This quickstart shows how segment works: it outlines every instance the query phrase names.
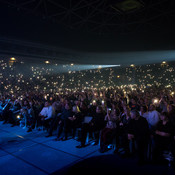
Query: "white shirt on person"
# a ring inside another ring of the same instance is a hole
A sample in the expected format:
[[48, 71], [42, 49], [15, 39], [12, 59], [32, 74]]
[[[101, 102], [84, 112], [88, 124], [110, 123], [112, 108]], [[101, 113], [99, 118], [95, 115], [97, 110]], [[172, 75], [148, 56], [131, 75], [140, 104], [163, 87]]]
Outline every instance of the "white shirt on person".
[[150, 125], [154, 127], [156, 126], [160, 119], [159, 116], [160, 115], [158, 111], [154, 110], [155, 111], [149, 111], [147, 119], [149, 125]]
[[46, 117], [45, 120], [47, 120], [53, 117], [55, 113], [54, 108], [51, 106], [47, 107], [43, 107], [43, 108], [40, 113], [42, 116]]

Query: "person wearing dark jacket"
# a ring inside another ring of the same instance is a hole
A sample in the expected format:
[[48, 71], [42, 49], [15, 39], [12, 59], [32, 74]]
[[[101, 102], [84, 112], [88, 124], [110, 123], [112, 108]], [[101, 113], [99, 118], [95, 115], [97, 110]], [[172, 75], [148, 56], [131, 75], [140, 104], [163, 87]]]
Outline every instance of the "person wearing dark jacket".
[[116, 151], [115, 149], [114, 153], [118, 153], [119, 149], [119, 148], [123, 148], [124, 149], [124, 153], [123, 156], [128, 156], [129, 154], [129, 147], [128, 132], [128, 125], [131, 119], [130, 115], [130, 111], [129, 107], [124, 107], [124, 113], [121, 115], [119, 124], [118, 125], [116, 132]]
[[71, 127], [73, 131], [72, 134], [72, 138], [76, 137], [75, 136], [76, 130], [77, 128], [81, 128], [82, 123], [83, 121], [83, 117], [84, 117], [81, 112], [78, 106], [74, 105], [76, 106], [73, 106], [72, 111], [72, 117], [69, 118], [70, 122], [69, 120], [70, 124], [70, 128]]
[[173, 130], [173, 126], [171, 122], [169, 121], [169, 117], [167, 112], [162, 112], [160, 116], [160, 120], [157, 125], [156, 127], [155, 136], [155, 147], [153, 153], [153, 161], [158, 162], [163, 162], [164, 158], [163, 157], [163, 151], [166, 151], [170, 149], [171, 137]]
[[10, 118], [12, 125], [11, 124], [12, 127], [18, 124], [19, 121], [16, 119], [16, 117], [20, 112], [21, 107], [18, 101], [16, 99], [13, 105], [10, 109], [10, 115], [11, 113]]
[[10, 122], [9, 121], [9, 110], [11, 106], [10, 100], [11, 101], [10, 99], [6, 99], [4, 105], [3, 103], [2, 113], [2, 117], [4, 120], [3, 124]]
[[[73, 115], [72, 110], [72, 105], [71, 107], [70, 103], [66, 103], [65, 108], [61, 114], [59, 118], [59, 123], [57, 129], [57, 139], [56, 137], [55, 141], [63, 140], [63, 141], [67, 140], [68, 131], [70, 124], [70, 120], [71, 122], [70, 117], [71, 119]], [[62, 137], [61, 135], [63, 131], [64, 135]]]
[[106, 123], [104, 120], [105, 116], [103, 113], [102, 108], [99, 106], [96, 107], [96, 113], [91, 117], [93, 117], [91, 121], [89, 123], [85, 123], [82, 125], [81, 132], [81, 144], [75, 147], [80, 148], [81, 148], [86, 146], [85, 143], [88, 131], [89, 132], [94, 132], [95, 134], [95, 140], [96, 138], [95, 144], [98, 144], [99, 136], [99, 131], [105, 127]]
[[132, 110], [131, 113], [131, 119], [128, 125], [128, 139], [131, 140], [135, 140], [137, 145], [138, 156], [139, 160], [138, 162], [139, 164], [143, 164], [146, 159], [145, 154], [147, 150], [148, 145], [149, 131], [148, 123], [146, 119], [140, 116], [138, 111], [136, 110]]
[[[173, 157], [175, 157], [175, 124], [172, 130], [172, 139], [171, 150]], [[173, 166], [174, 170], [175, 168], [175, 160], [174, 158]]]

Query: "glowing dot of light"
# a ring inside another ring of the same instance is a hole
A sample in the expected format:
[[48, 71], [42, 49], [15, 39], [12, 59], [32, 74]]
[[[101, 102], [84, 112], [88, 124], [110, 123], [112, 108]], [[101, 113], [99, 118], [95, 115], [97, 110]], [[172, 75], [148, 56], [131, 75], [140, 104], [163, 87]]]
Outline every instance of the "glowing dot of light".
[[51, 63], [49, 61], [45, 61], [46, 65], [47, 64]]
[[17, 60], [13, 57], [9, 59], [12, 61], [13, 61]]

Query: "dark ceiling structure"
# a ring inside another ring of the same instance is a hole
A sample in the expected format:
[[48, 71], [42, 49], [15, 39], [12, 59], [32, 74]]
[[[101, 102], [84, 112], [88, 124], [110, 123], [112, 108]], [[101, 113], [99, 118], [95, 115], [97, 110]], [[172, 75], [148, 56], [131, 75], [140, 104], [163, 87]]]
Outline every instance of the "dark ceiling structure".
[[44, 19], [48, 19], [54, 22], [65, 25], [71, 29], [77, 30], [81, 30], [89, 32], [106, 33], [124, 33], [138, 31], [136, 32], [142, 31], [158, 29], [162, 27], [162, 22], [165, 26], [165, 23], [174, 22], [170, 20], [172, 20], [175, 13], [174, 8], [174, 2], [170, 0], [120, 0], [1, 0], [2, 3], [6, 4], [10, 7], [24, 12], [25, 13], [32, 13], [40, 16]]
[[[81, 56], [77, 57], [77, 59], [81, 58], [84, 53], [84, 55], [92, 54], [88, 57], [90, 61], [94, 61], [94, 56], [97, 56], [96, 62], [99, 62], [101, 57], [102, 62], [106, 63], [106, 56], [103, 61], [103, 53], [117, 53], [119, 57], [115, 59], [120, 63], [121, 62], [120, 53], [129, 52], [152, 51], [175, 50], [175, 33], [174, 35], [175, 26], [174, 22], [175, 16], [175, 2], [171, 0], [104, 0], [0, 0], [0, 13], [1, 17], [0, 21], [2, 25], [0, 37], [3, 38], [0, 42], [6, 43], [6, 38], [11, 41], [11, 45], [15, 45], [17, 39], [27, 42], [39, 43], [50, 47], [62, 47], [79, 52]], [[112, 64], [116, 64], [114, 59], [115, 55], [111, 56], [113, 61]], [[55, 53], [55, 58], [58, 56]], [[88, 60], [84, 58], [85, 62]]]

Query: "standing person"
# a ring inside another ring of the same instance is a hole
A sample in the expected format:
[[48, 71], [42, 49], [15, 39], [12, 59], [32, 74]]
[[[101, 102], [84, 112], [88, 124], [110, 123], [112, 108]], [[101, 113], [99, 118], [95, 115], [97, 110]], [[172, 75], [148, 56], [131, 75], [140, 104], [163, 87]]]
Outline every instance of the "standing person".
[[80, 105], [80, 109], [82, 116], [86, 116], [88, 114], [88, 110], [87, 106], [85, 102], [81, 102]]
[[95, 132], [95, 140], [96, 138], [95, 145], [99, 144], [98, 143], [99, 138], [99, 134], [100, 130], [104, 128], [106, 123], [104, 120], [105, 117], [103, 113], [102, 108], [101, 106], [97, 106], [96, 109], [96, 113], [91, 117], [93, 117], [91, 121], [89, 123], [85, 123], [82, 125], [81, 132], [81, 136], [82, 136], [81, 140], [81, 144], [75, 147], [80, 148], [87, 146], [85, 144], [85, 143], [88, 131], [89, 132]]
[[148, 142], [149, 134], [148, 123], [146, 119], [140, 116], [138, 111], [136, 110], [132, 110], [131, 113], [131, 120], [128, 125], [128, 139], [131, 140], [135, 140], [137, 145], [138, 153], [138, 158], [139, 158], [138, 162], [139, 164], [143, 164], [146, 159], [145, 156], [146, 150], [147, 152]]
[[3, 103], [2, 113], [2, 117], [4, 120], [3, 124], [10, 122], [9, 121], [9, 110], [11, 106], [10, 100], [11, 101], [10, 99], [6, 99], [4, 105]]
[[154, 133], [156, 126], [160, 119], [159, 118], [159, 113], [160, 112], [156, 111], [156, 109], [155, 105], [151, 104], [149, 108], [149, 111], [147, 119], [149, 126], [150, 132], [153, 133]]
[[124, 112], [120, 119], [119, 126], [117, 127], [116, 134], [116, 151], [115, 149], [114, 153], [118, 153], [119, 148], [123, 148], [124, 149], [124, 153], [123, 156], [129, 156], [129, 147], [128, 132], [128, 125], [131, 119], [130, 115], [130, 111], [129, 107], [124, 107]]
[[129, 106], [131, 110], [139, 110], [140, 107], [139, 106], [136, 101], [136, 98], [132, 98], [130, 103]]
[[27, 105], [26, 108], [23, 108], [22, 111], [21, 110], [23, 116], [25, 120], [25, 124], [27, 128], [28, 126], [28, 128], [27, 132], [31, 132], [32, 130], [32, 125], [34, 118], [34, 112], [31, 106], [29, 105]]
[[167, 108], [169, 117], [169, 121], [172, 122], [172, 123], [175, 129], [175, 105], [171, 104], [169, 104]]
[[[171, 150], [173, 157], [175, 157], [175, 124], [172, 130], [172, 139]], [[174, 158], [173, 166], [174, 170], [175, 168], [175, 160]]]
[[[175, 158], [175, 106], [174, 104], [169, 104], [168, 107], [168, 111], [169, 121], [172, 125], [172, 137], [171, 144], [171, 148], [170, 148], [173, 155], [173, 157]], [[174, 160], [173, 164], [173, 168], [175, 169], [175, 159], [174, 158]]]
[[155, 131], [157, 124], [159, 121], [160, 120], [159, 115], [160, 115], [158, 111], [156, 110], [156, 106], [152, 104], [149, 106], [149, 110], [147, 118], [146, 118], [148, 122], [150, 135], [149, 142], [149, 156], [151, 160], [152, 158], [152, 152], [154, 149], [155, 145], [155, 141], [154, 137]]
[[35, 118], [34, 109], [33, 111], [32, 105], [28, 105], [27, 108], [28, 116], [27, 121], [28, 125], [28, 129], [27, 132], [31, 132], [32, 130], [33, 123]]
[[158, 103], [160, 103], [159, 107], [161, 112], [168, 112], [167, 109], [168, 104], [167, 100], [167, 96], [163, 96], [160, 100], [160, 102]]
[[17, 113], [18, 115], [20, 112], [21, 107], [18, 101], [19, 100], [15, 100], [13, 105], [12, 108], [10, 108], [11, 113], [12, 111], [11, 115], [11, 119], [12, 123], [11, 127], [12, 127], [18, 124], [18, 120], [16, 120]]
[[[29, 116], [25, 114], [27, 114], [27, 107], [29, 104], [28, 100], [24, 99], [26, 100], [22, 101], [22, 106], [21, 104], [22, 108], [21, 106], [21, 112], [24, 118], [23, 117], [24, 123], [24, 125], [23, 129], [26, 129], [27, 127], [27, 116]], [[21, 122], [22, 122], [22, 121], [21, 120]]]
[[72, 134], [72, 138], [76, 137], [75, 136], [76, 130], [77, 128], [81, 128], [81, 127], [83, 120], [84, 116], [82, 116], [82, 114], [78, 107], [79, 106], [73, 106], [72, 111], [72, 117], [69, 117], [70, 122], [70, 126], [73, 130]]
[[2, 114], [3, 106], [2, 108], [3, 102], [0, 98], [0, 120], [2, 120]]
[[146, 120], [148, 117], [148, 110], [147, 106], [144, 105], [140, 107], [140, 113], [139, 111], [140, 116], [144, 117]]
[[157, 125], [156, 127], [155, 136], [155, 148], [153, 154], [153, 160], [156, 161], [162, 161], [163, 159], [163, 151], [171, 149], [170, 148], [171, 137], [170, 137], [172, 133], [172, 125], [173, 127], [172, 122], [171, 124], [168, 117], [168, 113], [166, 112], [162, 112], [160, 116], [160, 120]]
[[116, 128], [116, 123], [118, 118], [117, 114], [117, 110], [114, 108], [111, 112], [111, 109], [109, 108], [107, 108], [107, 115], [105, 116], [105, 120], [107, 123], [105, 128], [101, 130], [100, 145], [100, 150], [98, 150], [102, 153], [106, 151], [107, 150], [107, 146], [112, 140], [113, 133]]
[[39, 115], [42, 110], [44, 106], [44, 104], [40, 101], [35, 101], [33, 105], [31, 106], [33, 106], [34, 114], [35, 117], [33, 125], [33, 128], [34, 130], [35, 126], [39, 129], [37, 130], [40, 130], [39, 126], [40, 128], [42, 124], [41, 123], [41, 116]]

